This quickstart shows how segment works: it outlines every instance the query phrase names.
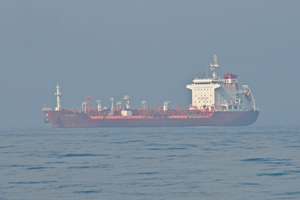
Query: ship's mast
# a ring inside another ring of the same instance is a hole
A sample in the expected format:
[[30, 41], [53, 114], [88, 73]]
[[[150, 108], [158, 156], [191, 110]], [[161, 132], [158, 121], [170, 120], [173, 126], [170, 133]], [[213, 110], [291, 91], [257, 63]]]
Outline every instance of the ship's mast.
[[88, 114], [91, 110], [90, 109], [90, 100], [92, 97], [88, 95], [86, 98], [88, 101], [87, 105], [88, 107]]
[[55, 111], [60, 111], [61, 109], [61, 96], [60, 87], [58, 83], [57, 82], [56, 90], [57, 88], [57, 92], [55, 94], [57, 97], [57, 106], [55, 107]]
[[217, 55], [214, 55], [214, 60], [213, 58], [214, 63], [210, 63], [210, 65], [213, 75], [213, 79], [217, 79], [217, 69], [219, 69], [219, 63], [218, 65]]

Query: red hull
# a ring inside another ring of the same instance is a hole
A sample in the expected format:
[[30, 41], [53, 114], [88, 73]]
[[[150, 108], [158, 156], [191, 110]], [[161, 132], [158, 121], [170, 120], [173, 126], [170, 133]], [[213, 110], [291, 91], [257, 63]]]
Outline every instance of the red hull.
[[84, 113], [76, 113], [65, 111], [44, 111], [44, 113], [50, 122], [53, 128], [73, 128], [96, 127], [160, 127], [164, 126], [168, 127], [189, 126], [247, 126], [253, 124], [257, 119], [260, 111], [238, 111], [232, 112], [228, 111], [224, 112], [216, 112], [212, 113], [211, 117], [205, 118], [154, 118], [132, 119], [92, 119], [88, 114]]

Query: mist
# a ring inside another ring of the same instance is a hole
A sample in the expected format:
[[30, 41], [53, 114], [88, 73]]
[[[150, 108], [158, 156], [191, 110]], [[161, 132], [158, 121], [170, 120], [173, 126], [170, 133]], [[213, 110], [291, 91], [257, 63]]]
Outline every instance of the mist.
[[298, 125], [300, 108], [298, 103], [300, 98], [299, 88], [300, 25], [299, 1], [230, 1], [69, 1], [50, 1], [33, 0], [29, 1], [0, 1], [0, 101], [0, 127], [52, 127], [43, 123], [44, 115], [41, 111], [46, 102], [48, 107], [55, 107], [55, 86], [59, 82], [62, 93], [62, 108], [79, 108], [87, 95], [92, 96], [91, 106], [96, 107], [96, 100], [101, 100], [103, 106], [110, 106], [109, 98], [130, 95], [132, 107], [140, 107], [143, 100], [147, 101], [148, 107], [162, 107], [164, 101], [171, 101], [171, 107], [186, 108], [191, 102], [191, 91], [186, 89], [186, 85], [191, 83], [194, 77], [206, 77], [206, 64], [212, 61], [213, 55], [217, 53], [220, 66], [219, 75], [230, 73], [238, 75], [238, 82], [240, 87], [245, 84], [249, 85], [260, 110], [260, 115], [254, 126], [267, 125]]

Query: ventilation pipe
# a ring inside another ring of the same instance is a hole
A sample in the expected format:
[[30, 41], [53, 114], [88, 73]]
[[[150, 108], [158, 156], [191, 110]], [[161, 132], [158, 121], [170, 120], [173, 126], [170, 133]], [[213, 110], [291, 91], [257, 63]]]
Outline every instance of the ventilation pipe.
[[141, 106], [142, 104], [142, 109], [147, 109], [147, 102], [146, 101], [142, 101]]
[[97, 100], [96, 103], [98, 104], [97, 108], [99, 112], [102, 111], [101, 100]]
[[82, 110], [85, 114], [87, 110], [87, 102], [85, 101], [83, 102], [82, 103]]

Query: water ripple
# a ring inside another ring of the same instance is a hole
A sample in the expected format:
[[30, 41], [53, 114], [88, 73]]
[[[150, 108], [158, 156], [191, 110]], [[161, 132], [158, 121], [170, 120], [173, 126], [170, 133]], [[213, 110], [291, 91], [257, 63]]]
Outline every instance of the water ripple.
[[208, 200], [221, 199], [300, 199], [299, 185], [300, 175], [300, 161], [298, 153], [300, 141], [300, 129], [291, 127], [212, 127], [158, 128], [125, 128], [65, 129], [25, 130], [0, 133], [0, 199], [105, 199], [204, 199]]

